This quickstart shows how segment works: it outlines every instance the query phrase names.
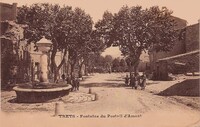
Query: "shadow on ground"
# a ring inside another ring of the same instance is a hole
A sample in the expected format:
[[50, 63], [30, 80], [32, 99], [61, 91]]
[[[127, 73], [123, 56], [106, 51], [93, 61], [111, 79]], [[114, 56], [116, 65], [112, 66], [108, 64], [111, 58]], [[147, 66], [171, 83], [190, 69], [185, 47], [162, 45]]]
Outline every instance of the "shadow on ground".
[[159, 93], [158, 94], [158, 95], [163, 96], [187, 96], [198, 97], [200, 96], [199, 92], [200, 94], [199, 87], [199, 81], [200, 79], [189, 79], [187, 80], [186, 80], [182, 82], [178, 83], [174, 85]]
[[109, 87], [107, 88], [114, 87], [124, 87], [124, 84], [122, 83], [110, 83], [107, 82], [103, 83], [93, 83], [81, 84], [79, 85], [86, 88], [91, 87]]
[[115, 82], [122, 81], [126, 81], [123, 79], [108, 79], [105, 81], [117, 81]]
[[17, 99], [15, 98], [13, 98], [7, 101], [10, 103], [17, 103]]
[[146, 85], [150, 85], [159, 84], [159, 82], [147, 82]]

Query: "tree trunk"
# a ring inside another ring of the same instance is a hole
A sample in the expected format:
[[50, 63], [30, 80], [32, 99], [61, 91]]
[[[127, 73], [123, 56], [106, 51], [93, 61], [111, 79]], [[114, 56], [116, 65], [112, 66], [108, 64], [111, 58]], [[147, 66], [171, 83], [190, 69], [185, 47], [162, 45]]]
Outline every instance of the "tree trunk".
[[54, 75], [54, 83], [56, 81], [57, 77], [57, 66], [55, 61], [56, 51], [57, 53], [57, 48], [54, 47], [52, 51], [51, 58], [51, 68]]
[[131, 75], [132, 71], [132, 66], [130, 64], [129, 68], [130, 78], [132, 74]]
[[85, 75], [88, 76], [88, 66], [89, 65], [85, 64]]
[[82, 71], [83, 63], [85, 62], [81, 62], [81, 64], [79, 66], [79, 78], [82, 78]]
[[72, 78], [74, 75], [74, 73], [75, 63], [70, 64], [71, 66], [71, 71], [70, 74]]
[[138, 68], [140, 60], [138, 56], [134, 65], [134, 73], [137, 74], [138, 72]]
[[53, 48], [51, 56], [51, 63], [52, 61], [51, 65], [53, 70], [54, 76], [54, 81], [55, 83], [58, 79], [59, 73], [59, 71], [65, 62], [65, 58], [67, 51], [67, 49], [65, 49], [63, 56], [63, 58], [60, 64], [57, 66], [55, 61], [55, 57], [57, 52], [57, 48]]
[[54, 68], [54, 82], [57, 82], [58, 80], [59, 74], [59, 70], [56, 68], [58, 67]]

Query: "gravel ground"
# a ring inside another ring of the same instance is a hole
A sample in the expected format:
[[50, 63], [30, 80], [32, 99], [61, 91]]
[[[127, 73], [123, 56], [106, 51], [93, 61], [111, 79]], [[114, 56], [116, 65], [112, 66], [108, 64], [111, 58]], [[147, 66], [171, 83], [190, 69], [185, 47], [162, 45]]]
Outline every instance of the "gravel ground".
[[[99, 125], [109, 124], [110, 120], [112, 120], [111, 124], [118, 126], [123, 125], [127, 126], [132, 125], [136, 126], [171, 127], [188, 127], [192, 126], [196, 127], [200, 126], [198, 122], [200, 119], [199, 100], [199, 96], [162, 95], [158, 94], [174, 86], [178, 83], [180, 83], [187, 79], [197, 79], [200, 77], [191, 77], [177, 76], [177, 80], [173, 81], [147, 81], [147, 86], [145, 90], [136, 90], [129, 87], [124, 87], [124, 81], [125, 73], [113, 73], [111, 74], [96, 74], [87, 77], [81, 82], [80, 91], [72, 92], [67, 96], [62, 98], [65, 102], [60, 104], [62, 106], [62, 110], [60, 109], [63, 115], [67, 114], [73, 116], [74, 114], [76, 118], [84, 117], [84, 122], [93, 119], [97, 116], [106, 115], [105, 122], [100, 122]], [[55, 103], [58, 102], [58, 98], [45, 103], [26, 104], [22, 103], [20, 104], [15, 102], [15, 96], [16, 96], [14, 91], [1, 91], [1, 108], [3, 112], [4, 116], [9, 116], [10, 120], [20, 116], [24, 119], [28, 119], [30, 115], [26, 115], [31, 113], [31, 117], [38, 118], [38, 119], [43, 116], [52, 120], [53, 121], [59, 119], [56, 117], [52, 117], [55, 112]], [[97, 100], [93, 102], [94, 94], [88, 94], [89, 87], [92, 91], [92, 92], [97, 94], [96, 98]], [[72, 122], [73, 121], [67, 121], [75, 126], [79, 125]], [[124, 121], [119, 124], [115, 124], [120, 121], [117, 119]], [[47, 124], [54, 125], [49, 122], [44, 124], [45, 126]], [[102, 119], [96, 119], [97, 122]], [[4, 122], [5, 125], [9, 123]]]

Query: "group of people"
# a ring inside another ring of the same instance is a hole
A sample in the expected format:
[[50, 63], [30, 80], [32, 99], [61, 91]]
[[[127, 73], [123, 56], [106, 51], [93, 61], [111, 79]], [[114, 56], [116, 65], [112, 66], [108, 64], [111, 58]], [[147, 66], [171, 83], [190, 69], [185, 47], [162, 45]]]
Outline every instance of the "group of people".
[[70, 78], [70, 76], [65, 77], [64, 73], [61, 77], [62, 77], [63, 81], [67, 81], [67, 84], [71, 84], [72, 86], [71, 91], [75, 91], [80, 89], [79, 88], [80, 82], [78, 77], [75, 77], [73, 74]]
[[139, 73], [133, 74], [130, 75], [130, 79], [128, 76], [129, 75], [126, 75], [125, 80], [125, 85], [127, 86], [131, 86], [133, 90], [134, 87], [136, 89], [140, 86], [142, 90], [144, 90], [146, 86], [146, 78], [147, 78], [145, 73], [143, 71], [143, 75], [141, 76], [140, 77]]

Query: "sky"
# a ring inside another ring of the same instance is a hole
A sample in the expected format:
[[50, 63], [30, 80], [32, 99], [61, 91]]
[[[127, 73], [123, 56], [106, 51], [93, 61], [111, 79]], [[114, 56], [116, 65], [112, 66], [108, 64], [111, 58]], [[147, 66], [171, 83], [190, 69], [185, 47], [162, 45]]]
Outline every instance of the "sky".
[[[74, 7], [72, 8], [79, 7], [83, 9], [84, 9], [86, 13], [90, 14], [90, 15], [93, 19], [94, 23], [95, 22], [102, 18], [103, 13], [107, 10], [113, 13], [114, 13], [118, 12], [120, 8], [124, 5], [133, 6], [139, 5], [143, 7], [143, 8], [147, 8], [153, 6], [158, 6], [162, 7], [164, 6], [173, 11], [173, 16], [179, 17], [179, 18], [187, 20], [188, 24], [186, 25], [189, 25], [196, 24], [200, 18], [200, 0], [1, 0], [1, 2], [6, 3], [12, 4], [13, 3], [18, 3], [18, 7], [24, 5], [30, 5], [34, 3], [43, 3], [45, 2], [62, 5], [68, 5]], [[120, 53], [118, 48], [116, 46], [115, 48], [107, 49], [103, 55], [109, 54], [115, 56], [113, 57], [118, 57], [122, 53]]]

